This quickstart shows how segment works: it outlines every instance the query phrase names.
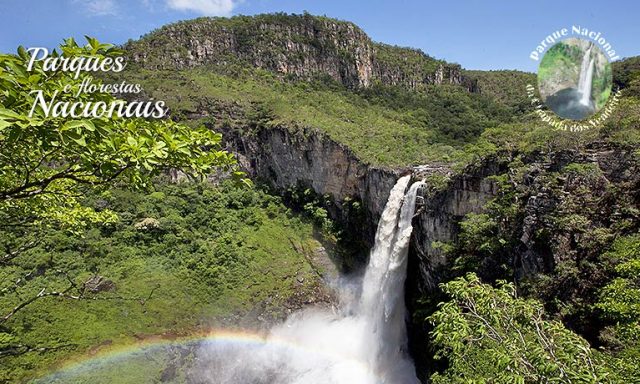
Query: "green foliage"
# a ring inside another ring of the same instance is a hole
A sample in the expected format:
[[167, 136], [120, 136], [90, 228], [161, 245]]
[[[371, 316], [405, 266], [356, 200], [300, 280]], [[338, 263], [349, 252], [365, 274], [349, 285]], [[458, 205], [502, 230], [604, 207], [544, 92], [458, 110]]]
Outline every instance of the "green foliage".
[[[0, 54], [0, 242], [6, 252], [0, 260], [1, 357], [3, 361], [0, 377], [15, 379], [36, 373], [72, 351], [82, 352], [101, 341], [130, 337], [133, 332], [159, 332], [179, 323], [180, 315], [184, 320], [183, 325], [196, 326], [189, 296], [197, 297], [197, 291], [189, 291], [181, 280], [190, 278], [194, 284], [205, 284], [188, 274], [193, 271], [217, 289], [217, 295], [243, 281], [232, 267], [249, 260], [238, 257], [238, 242], [228, 235], [218, 242], [207, 245], [197, 237], [185, 242], [179, 210], [163, 223], [150, 215], [136, 217], [137, 212], [120, 212], [106, 194], [95, 204], [90, 203], [96, 194], [122, 182], [130, 189], [143, 190], [151, 186], [151, 179], [170, 169], [180, 169], [192, 178], [201, 178], [216, 170], [227, 171], [237, 182], [243, 174], [235, 171], [235, 160], [230, 153], [220, 150], [221, 135], [204, 128], [193, 128], [167, 120], [157, 121], [111, 117], [80, 118], [48, 116], [41, 107], [33, 108], [37, 90], [49, 99], [56, 95], [56, 101], [110, 104], [116, 100], [107, 92], [78, 93], [81, 82], [91, 79], [89, 73], [81, 73], [76, 79], [73, 73], [62, 71], [45, 71], [41, 61], [37, 61], [31, 71], [27, 71], [28, 53], [20, 46], [17, 55]], [[204, 263], [157, 263], [139, 251], [151, 251], [140, 244], [161, 239], [185, 254], [200, 247], [221, 257]], [[112, 59], [123, 53], [112, 46], [87, 37], [89, 44], [83, 48], [68, 38], [52, 56], [70, 59]], [[93, 278], [101, 281], [100, 273], [110, 274], [104, 294], [89, 288]], [[231, 310], [251, 301], [245, 297], [217, 307], [219, 311]], [[259, 252], [254, 267], [263, 268], [267, 258]], [[123, 226], [119, 212], [126, 221], [135, 216], [139, 221]], [[252, 231], [243, 240], [256, 245], [255, 235]], [[202, 311], [209, 298], [199, 300]], [[154, 293], [163, 299], [153, 302]], [[117, 240], [110, 235], [123, 235]], [[114, 283], [119, 289], [112, 293]]]
[[308, 217], [320, 228], [324, 231], [324, 234], [331, 236], [338, 235], [338, 229], [334, 221], [330, 218], [326, 207], [332, 204], [329, 196], [320, 196], [309, 188], [298, 188], [290, 187], [285, 193], [285, 199], [288, 205], [298, 208], [302, 213]]
[[[548, 312], [559, 317], [570, 327], [594, 343], [599, 343], [598, 336], [605, 326], [598, 315], [600, 309], [594, 307], [601, 288], [609, 282], [614, 271], [602, 267], [604, 255], [609, 249], [615, 238], [637, 232], [640, 216], [634, 202], [634, 181], [619, 181], [604, 172], [597, 162], [586, 162], [578, 155], [575, 162], [568, 162], [564, 156], [559, 164], [550, 159], [531, 162], [525, 156], [518, 156], [509, 163], [505, 172], [489, 178], [498, 190], [496, 196], [486, 204], [483, 212], [468, 214], [460, 223], [460, 233], [455, 242], [438, 245], [446, 254], [449, 265], [439, 274], [446, 280], [472, 271], [486, 281], [492, 282], [500, 279], [517, 281], [522, 294], [542, 300]], [[628, 161], [625, 166], [633, 167], [634, 161], [630, 152], [621, 154], [621, 161]], [[606, 329], [607, 336], [615, 340], [611, 329]]]
[[529, 84], [536, 84], [536, 74], [512, 70], [503, 70], [481, 71], [476, 70], [474, 71], [464, 71], [464, 74], [477, 81], [480, 93], [492, 97], [497, 102], [507, 107], [512, 114], [516, 115], [522, 115], [531, 111], [532, 107], [527, 96], [526, 87]]
[[628, 96], [640, 97], [640, 56], [636, 56], [617, 61], [613, 63], [613, 82], [615, 87], [625, 89]]
[[[600, 133], [603, 140], [611, 142], [621, 146], [636, 145], [640, 144], [640, 97], [623, 97], [614, 111], [612, 115], [605, 123]], [[640, 92], [637, 94], [640, 96]]]
[[[472, 259], [479, 262], [483, 258], [495, 256], [495, 253], [500, 249], [502, 245], [498, 237], [498, 223], [492, 217], [487, 214], [468, 214], [461, 223], [461, 234], [460, 241], [462, 246], [467, 248], [469, 252], [475, 255], [483, 255]], [[470, 264], [466, 264], [463, 269], [468, 270], [476, 269], [479, 265]], [[457, 262], [465, 261], [468, 263], [472, 261], [471, 259], [460, 258]]]
[[637, 373], [640, 369], [640, 279], [640, 235], [635, 235], [618, 238], [613, 245], [611, 250], [603, 255], [602, 261], [605, 269], [613, 272], [613, 279], [599, 291], [599, 300], [594, 306], [599, 310], [604, 321], [608, 324], [602, 331], [600, 336], [602, 341], [612, 354], [609, 358], [609, 364], [613, 367], [619, 382], [631, 382], [637, 378]]
[[[318, 130], [340, 143], [345, 144], [362, 160], [369, 163], [400, 166], [437, 161], [451, 161], [463, 157], [465, 143], [475, 140], [484, 129], [510, 120], [506, 109], [492, 102], [488, 97], [470, 93], [457, 86], [431, 86], [423, 91], [408, 91], [398, 87], [376, 86], [354, 93], [334, 82], [285, 82], [270, 72], [238, 66], [193, 69], [176, 72], [137, 69], [124, 75], [128, 79], [140, 82], [153, 98], [166, 100], [177, 118], [187, 118], [196, 112], [204, 112], [215, 117], [216, 129], [234, 128], [249, 136], [256, 127], [268, 128], [275, 126], [285, 127], [295, 131]], [[399, 142], [404, 145], [392, 145]]]
[[421, 88], [424, 80], [432, 76], [440, 66], [446, 69], [460, 70], [459, 65], [446, 63], [444, 60], [437, 60], [429, 56], [420, 50], [404, 47], [394, 46], [376, 42], [373, 46], [375, 51], [375, 59], [376, 65], [380, 67], [382, 71], [389, 73], [398, 73], [403, 74], [403, 81], [410, 83], [415, 84], [416, 88]]
[[[76, 94], [82, 81], [91, 77], [85, 72], [75, 79], [73, 73], [60, 70], [53, 72], [44, 71], [42, 61], [37, 61], [31, 71], [27, 71], [29, 56], [21, 46], [17, 55], [0, 54], [0, 220], [3, 225], [64, 225], [70, 227], [82, 226], [89, 222], [114, 220], [108, 212], [97, 212], [80, 206], [77, 196], [84, 194], [84, 186], [93, 188], [111, 184], [118, 178], [126, 179], [131, 187], [145, 187], [151, 177], [169, 168], [179, 168], [193, 175], [204, 175], [218, 167], [228, 170], [236, 162], [230, 153], [219, 150], [221, 136], [203, 128], [194, 129], [169, 121], [153, 121], [107, 117], [79, 119], [49, 116], [39, 107], [30, 115], [36, 96], [32, 91], [41, 90], [48, 98], [57, 93], [56, 101], [85, 102], [104, 102], [108, 104], [114, 100], [110, 94], [97, 92]], [[61, 56], [67, 58], [115, 58], [123, 53], [111, 45], [98, 43], [95, 39], [88, 38], [90, 45], [79, 47], [72, 38], [60, 46]], [[73, 90], [68, 93], [62, 92], [65, 88]]]
[[483, 277], [492, 280], [513, 276], [514, 269], [511, 251], [518, 242], [516, 229], [519, 224], [521, 213], [517, 203], [518, 193], [512, 184], [508, 175], [500, 175], [489, 178], [498, 186], [497, 196], [486, 204], [486, 209], [484, 213], [468, 213], [460, 223], [460, 230], [459, 241], [454, 245], [447, 247], [450, 257], [453, 261], [452, 270], [456, 274], [475, 271]]
[[397, 86], [374, 85], [368, 88], [360, 90], [360, 94], [375, 105], [386, 107], [398, 112], [400, 118], [408, 124], [420, 129], [434, 132], [434, 141], [446, 145], [459, 147], [466, 142], [472, 142], [487, 128], [505, 122], [511, 121], [512, 117], [505, 108], [497, 104], [488, 97], [477, 94], [471, 93], [461, 87], [444, 85], [428, 86], [423, 90], [416, 91]]
[[619, 237], [613, 244], [610, 251], [604, 254], [601, 261], [603, 268], [612, 274], [612, 279], [599, 292], [599, 298], [595, 306], [606, 326], [600, 331], [600, 339], [608, 353], [603, 355], [616, 383], [630, 383], [637, 379], [637, 375], [640, 370], [640, 282], [638, 278], [640, 274], [640, 235], [635, 235]]
[[587, 178], [592, 181], [598, 178], [603, 176], [602, 171], [597, 164], [593, 163], [571, 163], [567, 165], [562, 170], [564, 174], [573, 174], [574, 176]]
[[447, 174], [437, 173], [432, 173], [426, 177], [424, 181], [426, 185], [423, 195], [426, 199], [427, 198], [431, 197], [440, 192], [444, 191], [449, 184], [451, 180], [451, 175]]
[[586, 341], [564, 327], [561, 322], [545, 319], [543, 308], [539, 302], [518, 298], [514, 285], [501, 282], [497, 288], [484, 284], [472, 273], [443, 285], [442, 289], [452, 300], [440, 304], [438, 311], [428, 318], [435, 327], [431, 334], [435, 346], [437, 359], [446, 359], [449, 365], [444, 372], [436, 373], [431, 377], [434, 383], [598, 383], [605, 381], [608, 375]]
[[[313, 225], [292, 214], [279, 199], [259, 190], [239, 188], [227, 182], [217, 187], [201, 184], [158, 185], [155, 191], [147, 194], [121, 189], [113, 189], [90, 197], [85, 203], [93, 207], [102, 207], [116, 213], [119, 220], [108, 225], [91, 225], [82, 237], [70, 235], [66, 231], [52, 230], [43, 235], [37, 247], [26, 251], [0, 270], [0, 316], [27, 298], [35, 296], [43, 286], [49, 291], [66, 291], [72, 282], [76, 285], [67, 293], [77, 296], [84, 292], [83, 298], [76, 300], [66, 297], [45, 297], [29, 305], [0, 326], [0, 377], [14, 382], [40, 375], [53, 366], [70, 358], [83, 356], [100, 345], [127, 345], [147, 336], [163, 334], [187, 336], [225, 322], [238, 326], [237, 319], [247, 316], [250, 322], [252, 310], [258, 308], [265, 321], [284, 317], [283, 305], [295, 305], [291, 298], [311, 295], [318, 290], [317, 271], [306, 261], [320, 245], [313, 237]], [[98, 292], [86, 291], [85, 283], [96, 275], [113, 282], [113, 288]], [[114, 372], [127, 379], [133, 372]], [[143, 222], [154, 223], [153, 228], [136, 225]]]

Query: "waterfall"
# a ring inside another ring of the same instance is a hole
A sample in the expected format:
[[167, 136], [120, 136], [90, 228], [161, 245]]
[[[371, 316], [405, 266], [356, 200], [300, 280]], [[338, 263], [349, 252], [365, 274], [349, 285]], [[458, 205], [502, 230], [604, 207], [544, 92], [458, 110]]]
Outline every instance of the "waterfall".
[[423, 183], [414, 183], [406, 193], [411, 176], [401, 177], [391, 191], [377, 228], [375, 243], [360, 288], [355, 290], [359, 295], [352, 292], [360, 282], [347, 279], [338, 286], [341, 299], [340, 307], [335, 311], [312, 309], [293, 314], [282, 324], [273, 328], [261, 344], [248, 347], [213, 344], [203, 347], [198, 356], [199, 365], [196, 370], [196, 381], [209, 383], [286, 384], [418, 384], [414, 366], [407, 353], [406, 314], [404, 294], [408, 252], [417, 193]]
[[590, 44], [583, 57], [580, 74], [578, 85], [578, 90], [581, 95], [580, 104], [585, 106], [589, 106], [591, 102], [592, 82], [594, 66], [595, 63], [593, 58], [591, 58], [591, 53], [592, 45]]
[[[412, 229], [412, 221], [417, 193], [423, 183], [414, 183], [405, 196], [404, 192], [410, 180], [410, 175], [400, 179], [392, 191], [377, 228], [375, 245], [371, 253], [363, 283], [360, 314], [369, 320], [373, 337], [377, 339], [372, 346], [369, 364], [378, 370], [397, 379], [404, 374], [415, 375], [412, 367], [398, 365], [407, 362], [403, 357], [403, 350], [406, 346], [407, 340], [405, 323], [406, 312], [404, 300], [404, 286], [406, 275], [407, 257]], [[411, 377], [403, 377], [401, 383], [410, 382]]]

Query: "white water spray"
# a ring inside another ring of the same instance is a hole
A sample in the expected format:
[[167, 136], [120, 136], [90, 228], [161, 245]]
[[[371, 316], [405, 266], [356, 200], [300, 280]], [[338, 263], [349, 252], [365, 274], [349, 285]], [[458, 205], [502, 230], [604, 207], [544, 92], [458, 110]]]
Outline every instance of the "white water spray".
[[592, 82], [594, 67], [595, 63], [593, 58], [591, 58], [591, 54], [592, 44], [586, 51], [583, 57], [581, 68], [580, 76], [578, 86], [578, 90], [581, 95], [580, 104], [585, 106], [589, 106], [591, 102]]
[[[377, 229], [375, 245], [372, 251], [363, 283], [362, 296], [360, 304], [360, 315], [368, 319], [375, 342], [372, 346], [369, 364], [385, 375], [395, 380], [402, 379], [401, 383], [411, 382], [415, 374], [413, 366], [408, 366], [409, 361], [404, 358], [407, 341], [405, 322], [406, 312], [404, 300], [404, 286], [406, 275], [407, 257], [412, 230], [412, 221], [417, 193], [423, 183], [414, 183], [402, 200], [402, 192], [405, 190], [411, 176], [405, 176], [396, 185], [390, 196]], [[399, 382], [386, 380], [383, 382]]]
[[401, 178], [393, 188], [378, 225], [375, 242], [363, 280], [360, 295], [353, 295], [348, 288], [354, 286], [354, 281], [341, 284], [341, 307], [336, 313], [322, 310], [309, 310], [294, 314], [283, 324], [272, 329], [262, 344], [246, 346], [213, 344], [203, 347], [199, 355], [198, 382], [233, 384], [239, 383], [250, 384], [419, 384], [413, 363], [406, 353], [407, 341], [405, 321], [404, 286], [407, 264], [407, 256], [412, 229], [411, 223], [414, 212], [416, 197], [422, 183], [414, 183], [405, 194], [411, 176]]

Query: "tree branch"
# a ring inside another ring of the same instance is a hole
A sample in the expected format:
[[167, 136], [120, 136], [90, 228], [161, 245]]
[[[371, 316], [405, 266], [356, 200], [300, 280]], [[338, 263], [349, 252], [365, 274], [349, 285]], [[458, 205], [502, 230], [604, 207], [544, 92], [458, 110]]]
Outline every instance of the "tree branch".
[[[134, 301], [138, 301], [141, 305], [145, 305], [147, 301], [151, 299], [153, 294], [161, 286], [157, 285], [152, 289], [146, 298], [137, 297], [113, 296], [86, 296], [86, 280], [83, 284], [82, 289], [78, 289], [77, 284], [73, 280], [66, 272], [58, 271], [59, 273], [63, 273], [70, 285], [64, 291], [53, 291], [47, 292], [46, 288], [42, 288], [38, 294], [20, 303], [16, 306], [7, 314], [0, 319], [0, 325], [2, 324], [11, 318], [17, 313], [37, 300], [47, 297], [59, 297], [72, 300], [113, 300]], [[69, 293], [75, 288], [78, 290], [79, 294], [75, 295]]]
[[[103, 179], [95, 175], [99, 168], [98, 164], [94, 167], [95, 171], [89, 174], [83, 174], [68, 168], [44, 179], [27, 183], [15, 188], [8, 190], [0, 191], [0, 200], [28, 198], [43, 193], [52, 182], [65, 179], [74, 181], [80, 184], [96, 185], [100, 185], [108, 183], [112, 181], [130, 167], [129, 163], [128, 165], [122, 167], [107, 177]], [[97, 178], [99, 180], [91, 180], [90, 177]]]
[[32, 346], [20, 344], [12, 346], [7, 347], [0, 350], [0, 358], [11, 356], [15, 356], [24, 354], [32, 352], [44, 353], [46, 352], [75, 347], [79, 345], [69, 343], [71, 344], [64, 344], [56, 346], [45, 347], [41, 346]]
[[0, 259], [0, 264], [5, 264], [18, 256], [25, 251], [33, 248], [38, 245], [38, 240], [34, 240], [22, 246], [21, 245], [18, 249], [11, 251], [7, 251], [7, 253], [1, 258]]

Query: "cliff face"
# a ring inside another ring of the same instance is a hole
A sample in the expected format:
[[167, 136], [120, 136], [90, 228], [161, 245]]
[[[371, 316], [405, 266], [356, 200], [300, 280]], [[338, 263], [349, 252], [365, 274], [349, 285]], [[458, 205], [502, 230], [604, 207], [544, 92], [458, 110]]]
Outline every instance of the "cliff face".
[[[507, 231], [514, 248], [507, 250], [508, 262], [517, 280], [544, 274], [551, 277], [551, 285], [544, 286], [544, 293], [570, 302], [575, 298], [580, 299], [592, 284], [598, 285], [598, 271], [583, 270], [593, 263], [615, 232], [606, 231], [625, 223], [625, 231], [635, 231], [638, 220], [636, 207], [640, 199], [640, 181], [637, 156], [632, 149], [595, 144], [583, 150], [529, 155], [518, 170], [505, 158], [488, 158], [452, 178], [444, 188], [419, 200], [411, 246], [406, 287], [407, 303], [411, 321], [409, 325], [410, 347], [421, 377], [427, 378], [433, 368], [427, 343], [429, 330], [420, 314], [423, 306], [419, 301], [437, 293], [437, 284], [451, 274], [448, 257], [434, 242], [458, 242], [460, 224], [466, 214], [485, 212], [489, 201], [501, 194], [495, 176], [519, 173], [519, 177], [513, 181], [518, 191], [518, 215]], [[318, 194], [331, 196], [335, 204], [331, 212], [333, 217], [349, 224], [349, 209], [344, 203], [347, 196], [361, 201], [366, 210], [365, 226], [350, 226], [347, 230], [361, 235], [371, 244], [378, 220], [389, 194], [399, 175], [411, 171], [417, 181], [434, 172], [442, 173], [443, 169], [431, 166], [402, 170], [382, 169], [363, 164], [345, 147], [314, 131], [294, 132], [284, 128], [259, 129], [253, 136], [226, 133], [227, 142], [236, 149], [245, 168], [254, 176], [262, 179], [279, 189], [300, 186], [311, 188]], [[567, 266], [590, 278], [575, 281], [566, 287], [567, 276], [561, 276]], [[477, 271], [480, 275], [493, 273], [492, 266], [496, 260], [487, 260]], [[564, 218], [576, 218], [579, 226], [567, 225]]]
[[[490, 158], [454, 177], [444, 190], [426, 199], [420, 213], [415, 220], [406, 287], [408, 309], [413, 315], [409, 328], [412, 354], [417, 361], [421, 377], [428, 378], [432, 359], [427, 344], [429, 329], [423, 318], [414, 316], [425, 308], [419, 301], [438, 294], [436, 285], [452, 275], [452, 261], [434, 242], [460, 242], [461, 221], [467, 213], [487, 213], [497, 224], [488, 236], [505, 244], [486, 253], [474, 248], [477, 264], [473, 272], [490, 281], [500, 278], [517, 280], [523, 295], [533, 297], [548, 305], [549, 311], [563, 317], [575, 330], [588, 339], [597, 339], [597, 318], [577, 319], [582, 310], [591, 306], [590, 302], [607, 278], [601, 259], [615, 237], [638, 233], [640, 192], [639, 159], [634, 148], [593, 142], [584, 149], [531, 154], [510, 162], [504, 159]], [[561, 302], [565, 312], [560, 314], [554, 303]], [[453, 256], [465, 258], [464, 251]], [[491, 205], [486, 204], [495, 198]]]
[[328, 208], [332, 217], [349, 226], [348, 207], [344, 205], [349, 201], [361, 201], [364, 208], [364, 226], [348, 228], [350, 232], [362, 235], [366, 242], [372, 243], [377, 223], [386, 203], [390, 191], [402, 170], [374, 167], [363, 163], [346, 147], [334, 141], [325, 135], [314, 131], [299, 131], [295, 132], [282, 128], [259, 129], [254, 135], [241, 135], [231, 132], [225, 132], [225, 140], [236, 152], [244, 169], [254, 178], [261, 179], [280, 191], [298, 187], [310, 188], [319, 195], [328, 196], [334, 205]]
[[225, 65], [240, 63], [298, 79], [310, 79], [328, 77], [350, 88], [367, 87], [376, 84], [396, 85], [414, 89], [430, 84], [458, 84], [472, 91], [476, 89], [475, 82], [463, 75], [460, 66], [431, 58], [418, 50], [396, 47], [374, 43], [357, 25], [324, 17], [285, 15], [276, 14], [251, 17], [238, 16], [230, 19], [216, 18], [203, 18], [167, 25], [135, 42], [128, 43], [126, 47], [130, 60], [151, 69], [182, 69], [210, 65]]
[[[581, 234], [563, 232], [555, 229], [554, 210], [563, 209], [584, 188], [590, 189], [592, 194], [585, 202], [584, 214], [595, 226], [608, 226], [612, 217], [621, 217], [619, 212], [613, 212], [607, 202], [616, 197], [608, 195], [613, 190], [628, 190], [629, 195], [624, 198], [627, 204], [637, 201], [640, 184], [633, 152], [619, 148], [594, 146], [585, 151], [570, 151], [534, 156], [526, 159], [526, 171], [517, 183], [521, 191], [521, 214], [513, 229], [518, 245], [516, 258], [512, 262], [514, 271], [519, 278], [540, 273], [548, 273], [562, 260], [574, 258], [581, 253], [578, 245]], [[225, 141], [237, 154], [243, 166], [252, 177], [261, 179], [281, 191], [297, 187], [310, 188], [317, 194], [329, 197], [334, 205], [330, 209], [330, 215], [344, 223], [350, 223], [347, 201], [361, 201], [365, 211], [365, 226], [347, 229], [361, 235], [368, 244], [372, 243], [378, 221], [391, 189], [400, 175], [412, 172], [416, 181], [434, 172], [443, 173], [439, 167], [394, 169], [375, 167], [361, 162], [349, 149], [321, 133], [311, 130], [292, 130], [282, 127], [258, 129], [251, 135], [230, 131], [225, 132]], [[498, 186], [493, 176], [514, 172], [507, 160], [495, 158], [488, 158], [452, 178], [444, 189], [421, 200], [414, 223], [414, 232], [411, 254], [408, 291], [415, 297], [432, 292], [440, 281], [440, 270], [445, 267], [447, 261], [442, 250], [433, 243], [456, 242], [460, 228], [460, 222], [466, 214], [483, 212], [487, 202], [497, 196]], [[574, 175], [563, 176], [561, 171], [571, 163], [583, 167], [595, 167], [602, 175], [594, 179], [583, 179]], [[626, 212], [624, 206], [616, 206], [618, 210]], [[539, 233], [553, 233], [543, 238]]]
[[[430, 174], [446, 172], [446, 168], [436, 167], [395, 169], [375, 167], [361, 162], [347, 147], [316, 131], [292, 131], [283, 127], [258, 129], [254, 134], [248, 135], [229, 130], [224, 133], [226, 143], [236, 153], [242, 166], [252, 177], [263, 181], [280, 191], [298, 187], [310, 188], [319, 195], [328, 196], [334, 205], [328, 209], [332, 217], [348, 226], [347, 230], [363, 239], [370, 247], [373, 242], [378, 221], [392, 188], [400, 175], [413, 172], [415, 180], [421, 179]], [[409, 280], [411, 285], [408, 289], [413, 297], [418, 297], [436, 288], [439, 278], [438, 269], [447, 263], [442, 251], [434, 246], [434, 242], [455, 241], [459, 228], [459, 221], [468, 213], [481, 212], [485, 203], [495, 196], [497, 187], [489, 176], [501, 173], [507, 168], [505, 164], [489, 159], [475, 168], [453, 178], [445, 189], [430, 197], [423, 199], [414, 223], [414, 232], [411, 253]], [[345, 201], [361, 201], [365, 210], [364, 225], [359, 227], [350, 226], [349, 209]]]
[[[488, 202], [498, 196], [499, 188], [495, 176], [508, 176], [510, 192], [515, 196], [509, 203], [516, 211], [505, 230], [510, 233], [495, 233], [496, 237], [504, 236], [511, 244], [504, 249], [506, 260], [518, 280], [540, 274], [553, 274], [557, 266], [567, 262], [572, 263], [596, 258], [617, 231], [633, 231], [638, 221], [636, 208], [640, 199], [640, 178], [638, 174], [638, 159], [631, 148], [594, 143], [582, 150], [568, 150], [543, 154], [532, 154], [522, 159], [522, 163], [516, 166], [503, 159], [489, 158], [454, 177], [445, 189], [426, 199], [414, 223], [415, 228], [412, 251], [414, 267], [410, 272], [411, 290], [418, 295], [428, 293], [434, 289], [439, 281], [439, 271], [447, 262], [442, 250], [434, 246], [434, 242], [455, 242], [460, 231], [460, 221], [469, 213], [479, 213], [484, 211]], [[481, 264], [477, 273], [491, 275], [489, 264]]]
[[[440, 279], [440, 269], [446, 265], [446, 257], [440, 248], [436, 247], [434, 243], [446, 243], [456, 240], [459, 229], [459, 222], [469, 213], [480, 213], [488, 201], [495, 197], [498, 187], [490, 177], [505, 171], [507, 165], [494, 159], [487, 159], [480, 164], [451, 179], [446, 188], [424, 199], [422, 204], [418, 209], [418, 213], [414, 221], [414, 230], [410, 255], [410, 265], [408, 279], [410, 286], [409, 291], [411, 296], [417, 298], [436, 289]], [[419, 172], [415, 177], [419, 178], [423, 176]]]

